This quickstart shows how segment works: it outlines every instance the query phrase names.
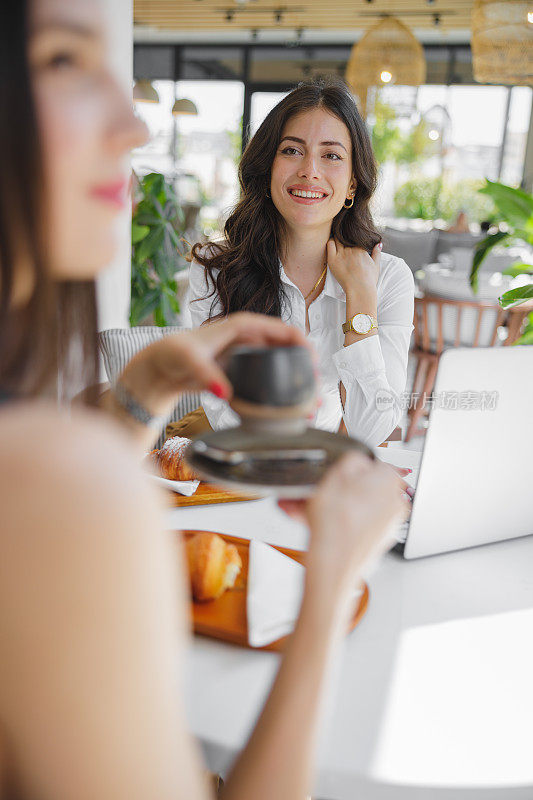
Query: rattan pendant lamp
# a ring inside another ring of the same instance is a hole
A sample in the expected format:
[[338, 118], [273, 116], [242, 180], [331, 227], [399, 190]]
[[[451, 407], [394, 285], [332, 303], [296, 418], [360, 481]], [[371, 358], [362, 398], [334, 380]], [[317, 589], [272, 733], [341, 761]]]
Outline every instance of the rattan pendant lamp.
[[474, 78], [477, 82], [516, 85], [533, 85], [533, 3], [529, 0], [475, 0], [472, 11], [472, 54]]
[[362, 115], [366, 115], [366, 99], [368, 87], [381, 86], [391, 83], [399, 85], [419, 85], [425, 83], [426, 71], [426, 62], [423, 47], [406, 25], [394, 17], [386, 15], [382, 20], [370, 29], [352, 48], [346, 71], [346, 80], [359, 97]]

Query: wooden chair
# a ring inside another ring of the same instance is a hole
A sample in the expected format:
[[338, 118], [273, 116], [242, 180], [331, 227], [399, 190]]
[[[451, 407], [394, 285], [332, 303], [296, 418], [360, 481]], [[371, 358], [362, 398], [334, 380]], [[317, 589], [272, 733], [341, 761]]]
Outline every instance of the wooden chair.
[[533, 302], [525, 303], [508, 310], [503, 310], [496, 301], [482, 301], [449, 299], [427, 294], [415, 298], [414, 331], [414, 347], [411, 354], [417, 359], [417, 363], [408, 413], [409, 423], [405, 439], [407, 443], [413, 435], [420, 435], [426, 431], [418, 427], [422, 416], [426, 413], [428, 400], [433, 390], [440, 356], [444, 350], [450, 347], [462, 347], [495, 346], [499, 341], [499, 329], [505, 326], [508, 334], [502, 343], [505, 347], [515, 342], [519, 336], [527, 315], [533, 310]]

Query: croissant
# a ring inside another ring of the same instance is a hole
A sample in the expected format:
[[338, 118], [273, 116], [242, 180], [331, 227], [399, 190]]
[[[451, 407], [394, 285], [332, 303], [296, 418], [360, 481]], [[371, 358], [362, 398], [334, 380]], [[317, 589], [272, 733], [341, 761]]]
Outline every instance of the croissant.
[[196, 479], [195, 473], [186, 463], [184, 457], [185, 450], [192, 440], [176, 436], [167, 440], [161, 449], [152, 451], [151, 456], [162, 477], [170, 480], [187, 481]]
[[199, 532], [186, 541], [186, 552], [192, 593], [194, 600], [203, 601], [220, 597], [226, 589], [233, 587], [242, 567], [242, 562], [235, 545], [227, 544], [222, 537], [214, 533], [204, 532]]

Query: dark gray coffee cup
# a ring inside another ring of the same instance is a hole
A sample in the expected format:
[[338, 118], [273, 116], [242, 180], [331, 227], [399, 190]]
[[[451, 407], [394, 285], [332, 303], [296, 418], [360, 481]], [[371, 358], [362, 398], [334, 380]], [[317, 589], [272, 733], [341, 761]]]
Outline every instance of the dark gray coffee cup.
[[255, 347], [247, 346], [232, 349], [228, 354], [224, 365], [226, 373], [233, 387], [234, 397], [254, 404], [277, 407], [288, 407], [306, 404], [313, 398], [315, 391], [315, 375], [310, 351], [304, 346], [276, 347]]

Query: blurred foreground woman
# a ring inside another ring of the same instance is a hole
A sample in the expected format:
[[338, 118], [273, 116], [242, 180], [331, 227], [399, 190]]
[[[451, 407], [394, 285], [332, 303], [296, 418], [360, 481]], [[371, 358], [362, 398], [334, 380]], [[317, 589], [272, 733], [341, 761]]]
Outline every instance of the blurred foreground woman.
[[[108, 398], [105, 409], [70, 410], [62, 400], [79, 381], [89, 386], [96, 378], [94, 278], [115, 252], [114, 222], [128, 195], [128, 150], [144, 141], [145, 131], [109, 70], [106, 32], [98, 0], [19, 0], [6, 5], [0, 38], [0, 138], [3, 163], [0, 175], [0, 511], [0, 795], [29, 800], [137, 800], [173, 798], [200, 800], [210, 796], [195, 743], [186, 730], [181, 676], [189, 638], [188, 603], [179, 545], [175, 534], [165, 533], [162, 500], [138, 468], [139, 450], [154, 439], [149, 419], [169, 410], [180, 391], [201, 388], [228, 397], [232, 391], [216, 360], [219, 353], [234, 343], [303, 344], [303, 335], [277, 320], [240, 314], [196, 332], [163, 340], [140, 354], [122, 375], [120, 396]], [[387, 469], [354, 455], [333, 469], [307, 506], [292, 504], [285, 510], [306, 516], [311, 531], [306, 590], [299, 621], [256, 729], [227, 782], [225, 798], [295, 800], [310, 791], [316, 733], [329, 665], [337, 650], [351, 605], [350, 594], [363, 564], [383, 548], [383, 532], [402, 506], [397, 481]]]

